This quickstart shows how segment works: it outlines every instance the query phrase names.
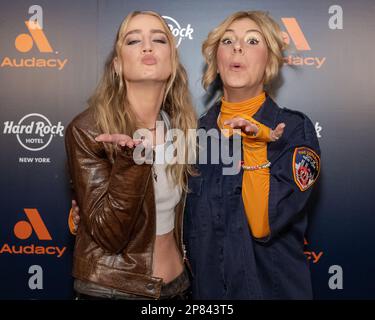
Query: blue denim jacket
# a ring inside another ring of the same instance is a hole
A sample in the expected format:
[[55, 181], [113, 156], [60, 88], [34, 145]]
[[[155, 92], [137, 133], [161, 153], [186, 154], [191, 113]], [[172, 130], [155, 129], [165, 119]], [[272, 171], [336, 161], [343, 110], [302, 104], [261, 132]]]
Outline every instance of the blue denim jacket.
[[[193, 275], [192, 284], [193, 298], [198, 299], [312, 299], [312, 291], [309, 267], [304, 251], [304, 236], [307, 225], [306, 203], [312, 191], [312, 186], [302, 191], [293, 169], [297, 161], [301, 161], [297, 151], [299, 147], [306, 148], [315, 152], [320, 167], [320, 150], [314, 126], [307, 116], [300, 112], [280, 108], [268, 95], [266, 101], [254, 116], [256, 120], [271, 128], [282, 122], [286, 124], [283, 136], [276, 142], [269, 143], [267, 147], [268, 158], [271, 163], [270, 172], [269, 221], [271, 233], [267, 238], [257, 239], [252, 236], [245, 213], [242, 197], [242, 167], [236, 175], [222, 175], [224, 165], [221, 160], [218, 164], [197, 164], [199, 176], [189, 178], [189, 187], [191, 191], [187, 198], [184, 220], [184, 240]], [[217, 128], [217, 120], [220, 110], [220, 103], [216, 103], [200, 120], [198, 127], [207, 130]], [[212, 139], [218, 139], [213, 137], [207, 143], [209, 161]], [[316, 179], [320, 168], [311, 175]]]

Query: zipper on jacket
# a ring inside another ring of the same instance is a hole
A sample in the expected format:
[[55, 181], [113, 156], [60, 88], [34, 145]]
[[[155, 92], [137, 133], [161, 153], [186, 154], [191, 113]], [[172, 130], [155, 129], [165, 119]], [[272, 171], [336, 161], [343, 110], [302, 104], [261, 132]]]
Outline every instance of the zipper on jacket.
[[187, 257], [186, 251], [186, 247], [183, 240], [183, 233], [184, 217], [185, 207], [186, 203], [187, 193], [185, 193], [183, 201], [184, 201], [183, 204], [181, 215], [181, 234], [180, 239], [182, 248], [183, 256], [183, 262], [186, 263], [187, 266], [192, 276], [194, 276], [191, 265]]
[[151, 179], [152, 186], [154, 194], [154, 204], [155, 208], [154, 221], [154, 228], [153, 239], [151, 257], [151, 276], [153, 276], [154, 264], [153, 256], [155, 248], [156, 234], [156, 211], [155, 194], [153, 176], [153, 167], [155, 160], [155, 150], [152, 150], [153, 154], [153, 163], [151, 164], [151, 168], [149, 176], [149, 179]]

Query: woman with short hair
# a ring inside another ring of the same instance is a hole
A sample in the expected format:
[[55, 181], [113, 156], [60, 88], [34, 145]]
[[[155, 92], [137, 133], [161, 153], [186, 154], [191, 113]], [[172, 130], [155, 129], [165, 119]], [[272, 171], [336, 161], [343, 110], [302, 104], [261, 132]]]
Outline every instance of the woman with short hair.
[[[215, 129], [223, 132], [218, 139], [234, 141], [232, 129], [240, 129], [242, 141], [242, 161], [239, 173], [234, 175], [223, 175], [223, 169], [227, 164], [198, 164], [197, 169], [200, 175], [189, 179], [189, 193], [186, 206], [184, 229], [185, 241], [194, 277], [192, 282], [193, 298], [200, 299], [312, 299], [312, 291], [309, 267], [304, 251], [304, 237], [307, 225], [307, 213], [304, 209], [320, 170], [320, 150], [314, 127], [310, 119], [303, 113], [279, 107], [267, 92], [267, 88], [277, 76], [283, 64], [284, 43], [279, 26], [268, 14], [260, 11], [241, 11], [231, 15], [210, 32], [202, 47], [207, 66], [202, 83], [207, 90], [216, 80], [221, 84], [222, 98], [199, 119], [198, 129], [210, 130]], [[229, 130], [229, 135], [225, 136], [225, 129]], [[210, 148], [207, 148], [208, 155], [210, 159]]]

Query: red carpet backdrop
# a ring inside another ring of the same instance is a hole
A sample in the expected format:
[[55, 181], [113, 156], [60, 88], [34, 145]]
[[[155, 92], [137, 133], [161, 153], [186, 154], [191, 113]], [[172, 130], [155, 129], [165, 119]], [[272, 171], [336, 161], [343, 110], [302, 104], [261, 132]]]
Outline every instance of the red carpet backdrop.
[[157, 0], [123, 0], [11, 1], [1, 1], [0, 36], [0, 164], [1, 168], [0, 191], [1, 202], [0, 217], [0, 299], [71, 299], [73, 295], [71, 269], [74, 237], [70, 232], [68, 221], [71, 199], [64, 144], [65, 128], [74, 116], [86, 108], [86, 101], [96, 85], [122, 19], [132, 10], [154, 10], [163, 15], [175, 35], [182, 61], [189, 74], [190, 86], [198, 113], [202, 114], [211, 104], [200, 84], [204, 64], [200, 46], [210, 30], [231, 13], [241, 10], [266, 10], [279, 22], [290, 46], [285, 56], [285, 67], [272, 93], [280, 106], [301, 111], [309, 116], [315, 125], [322, 151], [322, 169], [319, 182], [309, 203], [310, 224], [305, 243], [305, 254], [311, 266], [314, 294], [317, 299], [375, 298], [375, 264], [373, 244], [375, 240], [375, 219], [373, 183], [375, 179], [374, 123], [375, 117], [375, 66], [373, 59], [375, 48], [375, 2], [371, 0], [349, 1], [251, 0]]

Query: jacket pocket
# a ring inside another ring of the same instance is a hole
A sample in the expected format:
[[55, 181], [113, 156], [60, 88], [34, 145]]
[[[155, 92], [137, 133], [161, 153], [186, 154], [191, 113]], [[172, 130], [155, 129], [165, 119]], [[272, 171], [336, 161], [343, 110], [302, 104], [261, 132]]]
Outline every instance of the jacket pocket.
[[184, 233], [187, 237], [191, 237], [196, 235], [199, 233], [207, 230], [209, 209], [207, 206], [207, 201], [204, 201], [203, 182], [203, 177], [191, 177], [188, 184], [189, 191], [186, 202], [184, 228]]
[[223, 191], [225, 195], [225, 200], [224, 200], [226, 207], [227, 211], [231, 212], [229, 219], [227, 221], [229, 224], [229, 229], [231, 233], [237, 233], [243, 231], [243, 220], [245, 213], [243, 204], [242, 191], [242, 176], [230, 176], [227, 180]]

